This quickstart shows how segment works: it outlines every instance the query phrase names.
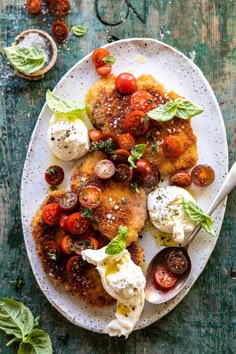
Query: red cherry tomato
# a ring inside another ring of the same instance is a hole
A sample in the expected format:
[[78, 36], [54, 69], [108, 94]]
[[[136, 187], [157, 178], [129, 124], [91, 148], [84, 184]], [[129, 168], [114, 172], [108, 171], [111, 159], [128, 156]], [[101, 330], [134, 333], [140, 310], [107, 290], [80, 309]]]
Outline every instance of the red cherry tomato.
[[38, 14], [40, 12], [41, 8], [41, 4], [40, 0], [27, 0], [26, 2], [26, 6], [29, 13], [32, 14]]
[[72, 281], [80, 280], [81, 276], [81, 271], [84, 265], [84, 262], [81, 256], [77, 255], [75, 256], [71, 256], [66, 265], [66, 269], [69, 279]]
[[180, 156], [184, 151], [184, 144], [182, 140], [177, 136], [173, 136], [169, 135], [171, 136], [166, 137], [163, 142], [162, 145], [162, 149], [165, 156], [165, 157], [172, 158]]
[[213, 183], [213, 182], [215, 179], [215, 173], [213, 169], [208, 165], [196, 165], [191, 172], [192, 182], [196, 185], [200, 187], [206, 187]]
[[145, 179], [146, 177], [151, 175], [152, 173], [152, 167], [149, 161], [145, 159], [137, 159], [135, 163], [136, 168], [134, 170], [135, 174], [141, 179]]
[[106, 76], [111, 73], [112, 69], [112, 66], [107, 64], [105, 65], [104, 65], [100, 67], [96, 67], [96, 71], [99, 75], [104, 76]]
[[59, 220], [59, 225], [62, 230], [66, 232], [68, 231], [67, 224], [68, 215], [66, 214], [61, 214]]
[[110, 157], [113, 162], [118, 163], [127, 162], [128, 160], [129, 155], [130, 157], [130, 152], [124, 149], [116, 149], [118, 150], [114, 150], [114, 154]]
[[116, 77], [115, 84], [116, 90], [123, 94], [130, 94], [136, 91], [137, 86], [137, 82], [135, 77], [132, 74], [128, 73], [121, 73]]
[[62, 210], [69, 212], [75, 210], [75, 209], [78, 205], [79, 204], [79, 200], [78, 195], [70, 191], [66, 192], [59, 198], [59, 205]]
[[131, 150], [131, 149], [135, 144], [135, 140], [133, 136], [129, 133], [125, 133], [121, 135], [120, 135], [118, 139], [118, 143], [121, 149], [130, 150]]
[[167, 258], [167, 264], [168, 268], [172, 273], [177, 274], [182, 274], [186, 272], [188, 268], [188, 263], [187, 259], [181, 250], [173, 250], [175, 251], [171, 251]]
[[139, 111], [133, 111], [129, 113], [128, 113], [125, 119], [125, 127], [129, 133], [133, 134], [131, 135], [137, 136], [144, 135], [148, 130], [150, 125], [150, 121], [145, 112]]
[[57, 261], [59, 256], [59, 250], [58, 246], [56, 242], [52, 240], [48, 241], [45, 241], [42, 246], [42, 251], [45, 258], [49, 261]]
[[92, 54], [92, 61], [94, 65], [98, 68], [106, 65], [105, 61], [103, 61], [104, 58], [110, 55], [110, 51], [105, 48], [98, 48], [94, 50]]
[[99, 141], [100, 137], [101, 139], [102, 134], [100, 130], [94, 129], [90, 129], [88, 132], [88, 134], [91, 140], [95, 142]]
[[127, 164], [121, 163], [116, 166], [116, 171], [114, 176], [116, 180], [116, 181], [121, 182], [125, 182], [129, 183], [133, 176], [133, 169], [130, 168]]
[[160, 172], [157, 170], [153, 170], [152, 174], [146, 176], [143, 180], [143, 185], [146, 192], [148, 193], [155, 189], [158, 185], [160, 181]]
[[131, 97], [131, 105], [134, 111], [135, 110], [147, 112], [155, 107], [154, 101], [153, 100], [153, 96], [146, 91], [142, 90], [137, 90]]
[[50, 0], [49, 10], [50, 14], [54, 17], [59, 19], [60, 18], [64, 18], [69, 15], [71, 8], [70, 2], [67, 0], [52, 0], [51, 2]]
[[67, 37], [69, 32], [68, 33], [68, 28], [66, 24], [63, 22], [59, 20], [53, 22], [52, 29], [52, 33], [56, 40], [60, 42], [64, 41]]
[[58, 203], [50, 203], [52, 204], [48, 204], [43, 208], [42, 213], [42, 217], [43, 221], [49, 225], [54, 225], [58, 223], [60, 216], [60, 207]]
[[72, 235], [66, 235], [61, 239], [60, 243], [60, 247], [63, 252], [63, 253], [71, 255], [72, 254], [74, 254], [74, 242], [71, 236]]
[[79, 240], [74, 243], [74, 250], [76, 254], [81, 255], [81, 253], [83, 250], [90, 249], [94, 249], [94, 250], [98, 249], [99, 245], [99, 244], [98, 240], [91, 236], [89, 236], [85, 239]]
[[92, 209], [97, 207], [100, 205], [102, 198], [102, 193], [101, 189], [93, 185], [89, 185], [81, 189], [79, 196], [79, 200], [82, 206], [86, 208]]
[[67, 227], [70, 233], [74, 235], [78, 235], [83, 233], [87, 231], [90, 225], [90, 221], [88, 218], [84, 217], [83, 217], [81, 212], [77, 212], [68, 216], [67, 223]]
[[111, 148], [115, 149], [118, 145], [118, 139], [114, 134], [110, 133], [102, 133], [98, 140], [98, 142], [104, 141], [104, 142], [108, 140], [109, 141], [111, 142]]
[[115, 166], [112, 161], [105, 159], [104, 160], [100, 160], [95, 166], [94, 171], [97, 176], [102, 179], [108, 179], [112, 177], [114, 175], [115, 171]]
[[178, 186], [183, 188], [191, 185], [192, 180], [191, 176], [187, 171], [183, 170], [178, 170], [174, 172], [169, 176], [169, 184], [172, 185]]
[[48, 184], [52, 186], [57, 186], [61, 184], [64, 179], [64, 173], [63, 169], [59, 166], [55, 165], [48, 167], [45, 173], [45, 179]]
[[176, 284], [178, 279], [176, 275], [170, 271], [169, 270], [169, 269], [162, 265], [158, 265], [155, 271], [154, 277], [157, 285], [163, 289], [167, 290], [168, 289], [172, 288]]

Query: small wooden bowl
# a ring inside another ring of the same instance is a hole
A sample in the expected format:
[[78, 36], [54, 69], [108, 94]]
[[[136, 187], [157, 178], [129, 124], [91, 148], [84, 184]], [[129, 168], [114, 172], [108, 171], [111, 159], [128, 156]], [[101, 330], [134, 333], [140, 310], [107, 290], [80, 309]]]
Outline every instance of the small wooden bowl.
[[57, 57], [57, 47], [55, 42], [53, 38], [47, 33], [41, 30], [37, 29], [30, 29], [24, 31], [18, 35], [15, 39], [15, 42], [11, 45], [16, 45], [27, 35], [31, 33], [36, 33], [43, 37], [47, 41], [50, 54], [50, 59], [48, 63], [40, 70], [36, 72], [30, 74], [26, 74], [21, 72], [17, 70], [15, 70], [16, 74], [24, 78], [29, 80], [36, 81], [42, 79], [47, 72], [52, 68], [56, 61]]

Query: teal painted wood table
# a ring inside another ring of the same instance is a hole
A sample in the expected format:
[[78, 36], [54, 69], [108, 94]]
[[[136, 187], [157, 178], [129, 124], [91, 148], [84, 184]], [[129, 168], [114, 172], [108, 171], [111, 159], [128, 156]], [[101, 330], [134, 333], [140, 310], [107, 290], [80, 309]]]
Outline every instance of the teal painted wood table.
[[[236, 2], [232, 0], [115, 0], [71, 0], [71, 11], [65, 21], [69, 28], [73, 25], [87, 26], [88, 33], [78, 38], [70, 32], [67, 41], [58, 44], [58, 57], [55, 66], [39, 81], [28, 81], [16, 75], [1, 50], [0, 63], [0, 160], [0, 297], [15, 298], [29, 307], [35, 316], [40, 315], [40, 327], [49, 333], [55, 354], [137, 353], [178, 354], [236, 354], [236, 213], [236, 190], [229, 196], [224, 220], [219, 239], [205, 269], [190, 291], [177, 307], [164, 317], [150, 326], [132, 333], [128, 339], [110, 337], [85, 330], [72, 324], [51, 306], [37, 285], [28, 260], [22, 232], [20, 209], [20, 189], [22, 172], [30, 138], [39, 114], [45, 101], [46, 89], [53, 89], [62, 76], [76, 63], [95, 48], [120, 39], [136, 37], [145, 37], [157, 39], [179, 50], [197, 64], [208, 80], [215, 94], [221, 109], [226, 129], [230, 167], [236, 158]], [[1, 48], [10, 46], [18, 34], [27, 29], [34, 28], [42, 29], [50, 34], [53, 20], [45, 1], [41, 1], [42, 9], [39, 15], [29, 15], [24, 0], [0, 0]], [[5, 347], [8, 337], [1, 332], [0, 339], [0, 353], [17, 353], [17, 346]]]

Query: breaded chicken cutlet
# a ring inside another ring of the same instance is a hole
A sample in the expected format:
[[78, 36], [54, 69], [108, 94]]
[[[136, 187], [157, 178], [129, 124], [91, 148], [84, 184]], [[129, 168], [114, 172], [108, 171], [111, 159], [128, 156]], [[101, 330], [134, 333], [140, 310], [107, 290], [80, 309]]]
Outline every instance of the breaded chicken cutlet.
[[[137, 138], [137, 143], [146, 143], [147, 145], [143, 157], [149, 160], [152, 164], [153, 169], [158, 169], [162, 175], [167, 175], [179, 169], [187, 169], [193, 167], [196, 163], [198, 158], [197, 149], [197, 139], [193, 132], [191, 125], [191, 119], [185, 120], [176, 117], [167, 122], [157, 122], [150, 118], [150, 123], [149, 133], [143, 136]], [[98, 80], [92, 85], [87, 94], [86, 98], [86, 102], [90, 107], [89, 116], [95, 128], [99, 129], [104, 133], [112, 133], [117, 136], [126, 132], [124, 121], [127, 114], [133, 110], [130, 104], [131, 94], [124, 95], [119, 93], [115, 88], [115, 77], [112, 75]], [[155, 80], [151, 75], [141, 75], [137, 80], [137, 89], [148, 91], [153, 97], [154, 106], [158, 106], [176, 98], [180, 96], [174, 92], [167, 92], [162, 85]], [[181, 156], [173, 158], [166, 158], [163, 153], [161, 148], [161, 144], [165, 138], [170, 135], [174, 135], [180, 137], [184, 144], [185, 150]]]

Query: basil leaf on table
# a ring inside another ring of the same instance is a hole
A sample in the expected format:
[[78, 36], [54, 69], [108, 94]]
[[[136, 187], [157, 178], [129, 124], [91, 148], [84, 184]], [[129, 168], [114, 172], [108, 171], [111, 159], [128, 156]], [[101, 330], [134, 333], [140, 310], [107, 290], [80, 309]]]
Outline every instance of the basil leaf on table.
[[33, 329], [29, 334], [26, 341], [21, 343], [18, 352], [18, 354], [43, 354], [48, 353], [46, 354], [52, 353], [52, 347], [50, 338], [48, 334], [44, 331], [40, 329]]
[[42, 49], [35, 47], [25, 47], [23, 46], [17, 45], [10, 47], [4, 48], [4, 50], [8, 59], [15, 69], [26, 74], [31, 74], [38, 71], [44, 66], [45, 62], [45, 53]]
[[125, 240], [127, 239], [128, 235], [128, 228], [125, 226], [119, 226], [118, 233], [116, 237], [110, 242], [106, 248], [106, 254], [110, 255], [114, 255], [118, 254], [123, 251], [126, 247], [126, 243]]
[[87, 28], [84, 26], [74, 25], [76, 26], [72, 26], [71, 29], [71, 31], [77, 36], [82, 36], [87, 33]]
[[165, 122], [172, 119], [172, 118], [177, 117], [183, 119], [188, 119], [197, 115], [203, 112], [203, 109], [192, 102], [186, 99], [182, 98], [176, 98], [175, 100], [171, 101], [168, 102], [152, 110], [147, 112], [148, 117], [149, 117], [154, 120], [160, 121], [161, 122]]

